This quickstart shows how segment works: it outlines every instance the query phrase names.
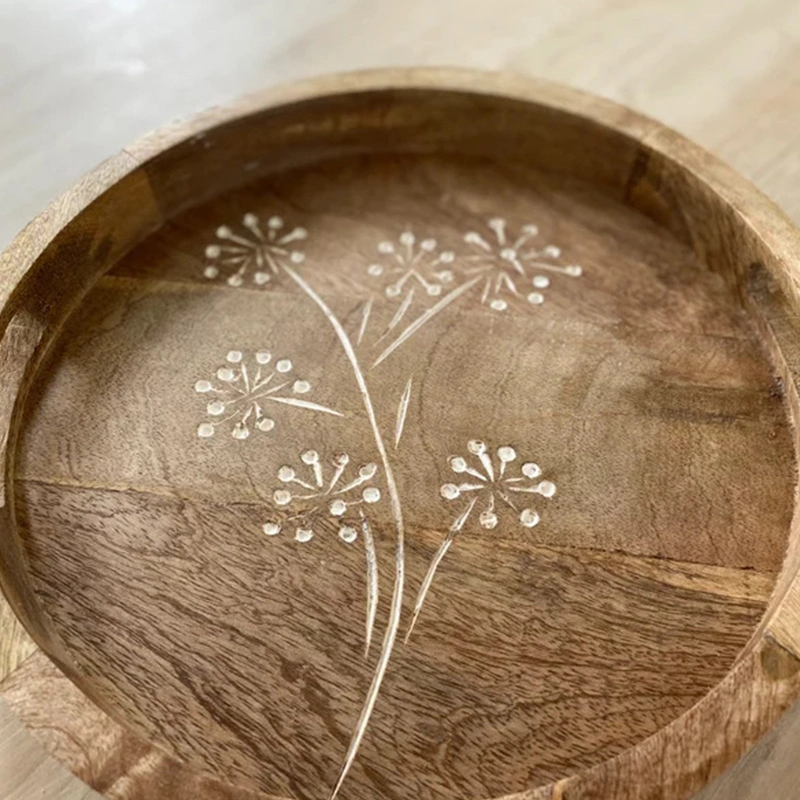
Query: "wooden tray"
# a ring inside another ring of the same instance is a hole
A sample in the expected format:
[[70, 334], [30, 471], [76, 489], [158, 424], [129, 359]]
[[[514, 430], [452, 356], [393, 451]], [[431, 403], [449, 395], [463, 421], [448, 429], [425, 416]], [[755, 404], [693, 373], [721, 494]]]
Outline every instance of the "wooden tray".
[[341, 76], [278, 90], [148, 137], [100, 167], [28, 227], [3, 256], [0, 289], [0, 416], [5, 467], [0, 545], [2, 588], [39, 644], [82, 691], [111, 717], [233, 794], [321, 798], [686, 798], [740, 756], [800, 693], [800, 535], [793, 526], [800, 235], [780, 212], [747, 183], [675, 133], [616, 105], [544, 83], [467, 72], [414, 70]]

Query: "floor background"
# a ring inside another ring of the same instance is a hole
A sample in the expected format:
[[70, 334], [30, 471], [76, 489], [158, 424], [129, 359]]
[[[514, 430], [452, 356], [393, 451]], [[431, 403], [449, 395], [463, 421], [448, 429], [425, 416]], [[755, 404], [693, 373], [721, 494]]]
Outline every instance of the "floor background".
[[[467, 0], [168, 0], [0, 0], [0, 249], [33, 216], [86, 170], [150, 129], [261, 87], [323, 72], [394, 65], [454, 65], [511, 70], [565, 82], [621, 102], [665, 122], [723, 157], [774, 199], [800, 224], [800, 3], [789, 0], [499, 0], [484, 3]], [[800, 705], [744, 763], [705, 791], [696, 800], [792, 800], [800, 795]], [[0, 799], [7, 800], [98, 798], [50, 758], [0, 701]], [[0, 601], [0, 679], [33, 649]]]

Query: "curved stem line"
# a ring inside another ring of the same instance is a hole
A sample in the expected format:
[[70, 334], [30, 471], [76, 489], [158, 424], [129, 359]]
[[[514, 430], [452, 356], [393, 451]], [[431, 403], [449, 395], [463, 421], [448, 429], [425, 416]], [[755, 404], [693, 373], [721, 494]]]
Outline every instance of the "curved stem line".
[[371, 367], [376, 367], [409, 338], [431, 319], [443, 310], [455, 300], [474, 286], [481, 279], [478, 277], [456, 288], [416, 319], [381, 353]]
[[365, 637], [365, 659], [369, 656], [373, 632], [377, 611], [377, 606], [379, 593], [377, 561], [374, 539], [369, 522], [365, 515], [361, 511], [362, 529], [362, 534], [364, 541], [367, 576], [366, 626]]
[[413, 378], [409, 378], [399, 404], [398, 407], [395, 431], [395, 438], [394, 443], [396, 449], [399, 445], [404, 428], [410, 402]]
[[404, 640], [404, 644], [408, 643], [418, 618], [423, 608], [429, 590], [433, 582], [438, 567], [451, 546], [456, 535], [463, 527], [471, 513], [477, 501], [475, 496], [470, 502], [462, 513], [453, 524], [441, 544], [432, 560], [418, 593], [413, 612]]
[[283, 265], [283, 269], [292, 279], [321, 310], [333, 328], [351, 365], [358, 385], [384, 470], [397, 534], [395, 553], [395, 583], [391, 602], [390, 613], [380, 656], [343, 764], [329, 800], [335, 799], [352, 765], [374, 708], [396, 639], [401, 615], [405, 574], [404, 553], [404, 531], [402, 513], [399, 496], [386, 449], [379, 428], [371, 398], [353, 346], [346, 331], [326, 303], [304, 279], [290, 267]]

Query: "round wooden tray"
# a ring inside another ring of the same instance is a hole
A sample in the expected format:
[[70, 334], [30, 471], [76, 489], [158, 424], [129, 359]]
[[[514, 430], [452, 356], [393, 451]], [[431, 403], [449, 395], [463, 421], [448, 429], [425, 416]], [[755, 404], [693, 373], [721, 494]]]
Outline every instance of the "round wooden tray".
[[793, 527], [800, 236], [784, 216], [750, 185], [678, 135], [619, 106], [549, 84], [469, 72], [412, 70], [340, 76], [278, 90], [150, 136], [106, 163], [30, 225], [3, 256], [0, 284], [0, 416], [5, 464], [0, 545], [2, 587], [33, 637], [88, 697], [139, 736], [235, 791], [296, 798], [657, 798], [679, 800], [702, 788], [762, 735], [800, 692], [800, 535]]

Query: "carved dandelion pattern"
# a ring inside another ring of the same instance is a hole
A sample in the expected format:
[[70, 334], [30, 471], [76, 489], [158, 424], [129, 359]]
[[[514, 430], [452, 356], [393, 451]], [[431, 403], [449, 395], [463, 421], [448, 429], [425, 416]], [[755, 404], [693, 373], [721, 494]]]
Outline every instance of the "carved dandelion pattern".
[[283, 218], [275, 215], [268, 218], [264, 230], [257, 215], [253, 213], [246, 213], [242, 219], [243, 233], [237, 233], [226, 225], [216, 228], [216, 241], [205, 248], [206, 263], [204, 275], [208, 280], [224, 279], [228, 285], [235, 288], [240, 287], [249, 279], [257, 286], [264, 286], [277, 276], [283, 264], [298, 264], [304, 261], [304, 253], [295, 247], [296, 242], [301, 242], [307, 238], [307, 229], [297, 226], [288, 231]]
[[[377, 464], [371, 463], [360, 466], [354, 475], [347, 476], [352, 471], [349, 454], [345, 453], [336, 454], [329, 462], [323, 461], [316, 450], [306, 450], [301, 456], [302, 467], [296, 468], [286, 465], [278, 469], [278, 479], [284, 486], [273, 491], [273, 501], [277, 507], [302, 506], [298, 512], [287, 519], [294, 524], [294, 539], [304, 544], [314, 537], [313, 520], [326, 515], [340, 523], [338, 534], [340, 539], [347, 544], [353, 543], [358, 537], [359, 520], [355, 517], [365, 518], [364, 508], [380, 501], [381, 491], [373, 482], [377, 472]], [[275, 522], [269, 522], [264, 525], [264, 532], [268, 535], [279, 535], [285, 526]]]
[[418, 595], [406, 637], [406, 642], [411, 634], [422, 609], [437, 570], [457, 534], [464, 529], [468, 521], [477, 514], [478, 525], [487, 532], [499, 527], [501, 508], [509, 509], [523, 528], [534, 528], [540, 521], [539, 512], [531, 504], [519, 502], [522, 495], [538, 495], [543, 498], [550, 498], [556, 493], [556, 485], [550, 480], [539, 480], [542, 473], [540, 466], [532, 461], [525, 461], [517, 468], [518, 455], [512, 446], [498, 447], [493, 454], [486, 443], [480, 440], [471, 440], [467, 446], [469, 457], [451, 456], [448, 461], [451, 471], [459, 477], [458, 482], [445, 482], [440, 489], [440, 494], [446, 501], [466, 501], [432, 560]]
[[454, 274], [450, 266], [455, 261], [455, 253], [450, 250], [441, 250], [436, 239], [432, 238], [418, 239], [414, 233], [408, 230], [401, 233], [396, 243], [389, 240], [381, 241], [377, 248], [381, 258], [368, 266], [367, 271], [370, 276], [383, 279], [387, 282], [383, 290], [386, 297], [393, 299], [404, 298], [403, 302], [412, 297], [416, 290], [433, 297], [441, 295], [443, 286], [454, 282]]
[[[383, 430], [375, 408], [370, 373], [469, 292], [495, 312], [543, 304], [552, 278], [582, 276], [581, 266], [561, 264], [561, 250], [553, 244], [537, 245], [538, 227], [525, 224], [514, 237], [505, 219], [491, 218], [483, 232], [468, 230], [459, 246], [449, 250], [434, 238], [424, 238], [407, 229], [377, 244], [377, 256], [362, 267], [377, 290], [365, 299], [350, 333], [299, 267], [305, 256], [299, 245], [308, 237], [304, 227], [287, 227], [281, 217], [271, 215], [262, 226], [257, 214], [247, 213], [236, 231], [226, 225], [217, 228], [215, 241], [206, 247], [205, 278], [226, 281], [230, 287], [265, 286], [281, 275], [298, 288], [329, 323], [352, 370], [379, 461], [355, 467], [347, 453], [322, 458], [317, 450], [305, 450], [296, 466], [280, 466], [272, 495], [273, 509], [261, 528], [266, 538], [284, 537], [303, 547], [328, 530], [349, 548], [363, 541], [366, 566], [366, 654], [370, 648], [378, 605], [378, 568], [369, 511], [383, 499], [379, 484], [385, 489], [394, 532], [394, 577], [385, 634], [367, 693], [331, 796], [334, 800], [354, 762], [371, 717], [399, 632], [405, 593], [405, 527], [402, 504]], [[510, 520], [525, 530], [541, 522], [537, 503], [555, 495], [555, 483], [541, 478], [541, 470], [533, 461], [523, 461], [509, 444], [492, 449], [483, 441], [471, 440], [465, 456], [450, 456], [448, 463], [454, 478], [440, 486], [441, 497], [454, 504], [454, 520], [429, 566], [415, 602], [406, 642], [414, 629], [439, 566], [458, 534], [469, 527], [489, 533]], [[313, 389], [307, 380], [294, 377], [294, 362], [262, 349], [247, 360], [241, 351], [233, 350], [211, 380], [197, 380], [194, 390], [205, 397], [207, 419], [196, 428], [199, 438], [208, 439], [224, 426], [236, 440], [247, 440], [254, 432], [267, 433], [276, 426], [277, 411], [288, 406], [342, 417], [341, 413], [304, 398]], [[412, 371], [396, 404], [393, 444], [399, 450], [418, 383]]]
[[303, 544], [311, 541], [319, 530], [321, 521], [327, 517], [338, 525], [338, 538], [347, 545], [353, 544], [360, 536], [364, 544], [367, 573], [367, 599], [365, 653], [369, 651], [377, 609], [378, 587], [377, 556], [367, 509], [381, 500], [381, 490], [374, 484], [379, 467], [374, 463], [364, 464], [354, 469], [349, 454], [342, 452], [325, 462], [316, 450], [307, 450], [300, 455], [301, 466], [296, 467], [286, 465], [279, 467], [277, 478], [283, 485], [272, 493], [275, 507], [287, 509], [291, 514], [282, 521], [273, 518], [264, 523], [262, 530], [268, 536], [278, 536], [288, 528], [295, 541]]
[[[441, 249], [435, 238], [418, 239], [412, 231], [406, 230], [399, 235], [397, 242], [386, 240], [380, 242], [377, 247], [380, 258], [367, 267], [368, 276], [382, 281], [382, 292], [389, 300], [398, 301], [398, 307], [378, 340], [382, 340], [396, 329], [406, 315], [416, 298], [438, 298], [445, 288], [454, 284], [455, 276], [451, 266], [455, 259], [454, 251]], [[372, 299], [364, 306], [364, 316], [358, 338], [359, 344], [363, 337], [372, 304]]]
[[197, 381], [194, 386], [195, 392], [206, 397], [206, 413], [208, 418], [197, 427], [197, 436], [202, 439], [213, 437], [219, 428], [230, 425], [232, 438], [239, 440], [248, 439], [254, 431], [268, 433], [275, 428], [276, 422], [271, 411], [281, 405], [340, 416], [341, 412], [301, 398], [312, 391], [312, 384], [305, 379], [293, 377], [294, 363], [287, 357], [274, 358], [270, 350], [260, 350], [247, 360], [240, 349], [227, 352], [225, 363], [217, 369], [213, 380], [203, 379]]
[[463, 240], [473, 248], [473, 254], [464, 257], [464, 261], [472, 265], [464, 269], [465, 276], [479, 276], [483, 281], [481, 302], [489, 306], [493, 311], [502, 312], [509, 308], [509, 301], [516, 300], [535, 307], [545, 302], [545, 290], [549, 288], [552, 273], [570, 277], [581, 277], [582, 267], [575, 265], [561, 265], [557, 263], [561, 256], [561, 249], [551, 243], [539, 249], [533, 244], [539, 233], [537, 226], [532, 224], [524, 225], [516, 238], [509, 237], [506, 219], [494, 218], [486, 223], [493, 234], [488, 238], [476, 231], [468, 231]]
[[532, 507], [519, 508], [518, 494], [537, 494], [548, 499], [555, 494], [556, 486], [551, 480], [538, 480], [542, 471], [537, 464], [529, 461], [521, 464], [518, 474], [513, 474], [512, 466], [517, 460], [517, 452], [510, 446], [500, 446], [493, 456], [485, 443], [479, 440], [471, 440], [468, 444], [469, 459], [461, 456], [450, 456], [449, 465], [452, 472], [466, 479], [458, 483], [450, 482], [441, 485], [440, 495], [449, 502], [463, 498], [469, 501], [456, 520], [460, 529], [465, 525], [475, 506], [479, 508], [478, 520], [481, 527], [488, 530], [494, 529], [499, 524], [498, 507], [500, 503], [515, 512], [522, 527], [532, 528], [541, 520], [538, 512]]
[[[378, 365], [448, 306], [478, 283], [479, 277], [460, 284], [452, 267], [457, 257], [453, 250], [441, 249], [435, 238], [418, 239], [411, 230], [400, 233], [396, 243], [387, 239], [377, 244], [381, 259], [370, 264], [366, 270], [369, 275], [383, 280], [383, 293], [389, 300], [398, 301], [397, 309], [373, 344], [385, 344], [372, 366]], [[361, 344], [367, 330], [375, 298], [370, 297], [362, 306], [362, 313], [356, 343]], [[420, 312], [404, 325], [400, 326], [417, 298], [427, 299]]]

